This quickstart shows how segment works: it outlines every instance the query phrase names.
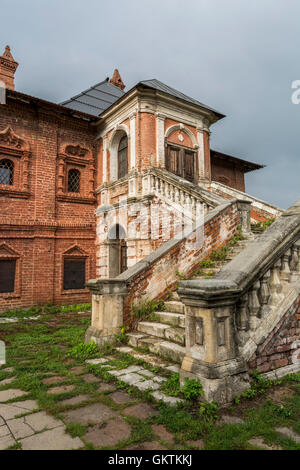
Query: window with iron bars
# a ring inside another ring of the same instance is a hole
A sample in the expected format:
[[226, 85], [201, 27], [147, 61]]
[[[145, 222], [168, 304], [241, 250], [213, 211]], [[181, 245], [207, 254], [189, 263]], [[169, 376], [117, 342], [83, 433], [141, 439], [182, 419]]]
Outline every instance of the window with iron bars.
[[80, 191], [80, 171], [76, 169], [70, 169], [68, 173], [68, 192], [77, 193], [81, 192]]
[[0, 184], [5, 185], [13, 185], [13, 181], [14, 165], [12, 161], [10, 160], [4, 159], [0, 161]]

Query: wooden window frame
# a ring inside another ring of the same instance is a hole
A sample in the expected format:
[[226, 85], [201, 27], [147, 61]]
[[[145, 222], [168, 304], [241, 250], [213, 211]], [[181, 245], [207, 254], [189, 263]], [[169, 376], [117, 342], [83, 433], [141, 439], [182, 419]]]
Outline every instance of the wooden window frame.
[[15, 261], [16, 265], [15, 269], [14, 292], [4, 292], [0, 293], [0, 299], [4, 299], [6, 300], [13, 299], [21, 297], [22, 285], [21, 273], [22, 271], [22, 260], [20, 254], [18, 253], [11, 247], [5, 243], [0, 244], [0, 261]]
[[[129, 142], [127, 134], [123, 135], [125, 136], [122, 136], [119, 142], [118, 147], [117, 159], [118, 167], [118, 180], [124, 178], [128, 175], [129, 164], [128, 160], [128, 156]], [[126, 148], [126, 170], [125, 174], [121, 176], [120, 173], [120, 152], [125, 150]], [[127, 145], [122, 149], [120, 149], [121, 142], [126, 139], [127, 143]]]
[[[166, 142], [166, 151], [165, 153], [166, 157], [165, 162], [165, 167], [169, 172], [178, 176], [192, 183], [197, 184], [199, 171], [198, 166], [197, 150], [190, 147], [185, 146], [181, 145], [177, 145], [170, 142]], [[172, 171], [168, 166], [169, 150], [173, 149], [179, 152], [179, 167], [180, 169], [179, 174]], [[193, 179], [187, 178], [185, 161], [186, 161], [185, 157], [185, 153], [190, 153], [194, 155], [194, 174]]]

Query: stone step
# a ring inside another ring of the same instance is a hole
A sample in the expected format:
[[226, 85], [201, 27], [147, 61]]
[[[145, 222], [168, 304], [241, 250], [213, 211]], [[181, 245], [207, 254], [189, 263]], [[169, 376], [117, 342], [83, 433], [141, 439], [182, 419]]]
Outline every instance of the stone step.
[[155, 322], [151, 322], [141, 321], [138, 325], [138, 332], [142, 333], [159, 338], [170, 340], [177, 343], [184, 345], [185, 343], [185, 329], [178, 327], [177, 328], [166, 324]]
[[185, 355], [185, 347], [176, 343], [169, 341], [153, 336], [149, 335], [142, 335], [141, 333], [131, 332], [127, 334], [129, 340], [128, 344], [134, 347], [146, 348], [152, 353], [156, 355], [169, 358], [172, 361], [181, 364], [182, 361]]
[[165, 303], [166, 311], [167, 311], [171, 313], [175, 313], [184, 314], [184, 304], [180, 301], [166, 301]]
[[173, 326], [178, 326], [182, 328], [186, 327], [185, 326], [185, 316], [186, 315], [169, 312], [164, 311], [162, 312], [155, 312], [159, 319], [160, 323], [164, 323], [169, 324]]

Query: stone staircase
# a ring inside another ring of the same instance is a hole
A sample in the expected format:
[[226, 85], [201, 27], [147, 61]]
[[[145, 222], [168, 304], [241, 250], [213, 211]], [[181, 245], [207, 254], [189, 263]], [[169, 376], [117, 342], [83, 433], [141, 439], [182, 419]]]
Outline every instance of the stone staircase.
[[[128, 333], [129, 342], [129, 346], [136, 347], [150, 351], [150, 353], [169, 359], [174, 362], [181, 363], [185, 355], [185, 306], [180, 300], [177, 292], [172, 292], [171, 299], [165, 302], [166, 311], [157, 311], [151, 318], [151, 321], [145, 320], [138, 322], [137, 331]], [[206, 279], [214, 277], [226, 264], [236, 256], [255, 238], [252, 233], [238, 241], [228, 249], [225, 260], [219, 261], [214, 261], [212, 266], [204, 267], [200, 265], [198, 270], [189, 279]]]

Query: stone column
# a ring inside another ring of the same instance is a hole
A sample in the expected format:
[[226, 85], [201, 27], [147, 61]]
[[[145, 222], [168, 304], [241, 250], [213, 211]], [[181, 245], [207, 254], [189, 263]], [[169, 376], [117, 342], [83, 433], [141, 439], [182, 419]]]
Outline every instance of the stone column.
[[[210, 280], [209, 285], [209, 295], [207, 290], [208, 281], [184, 281], [179, 283], [179, 295], [186, 307], [186, 353], [181, 366], [180, 375], [181, 385], [185, 378], [199, 379], [203, 387], [205, 399], [209, 401], [217, 401], [221, 403], [229, 403], [236, 396], [240, 394], [250, 386], [246, 362], [238, 356], [238, 350], [235, 339], [233, 324], [238, 293], [236, 284], [230, 281], [224, 281]], [[207, 289], [204, 294], [204, 285]]]
[[102, 184], [107, 181], [107, 136], [105, 135], [103, 135], [103, 171], [103, 177]]
[[238, 200], [237, 203], [238, 209], [240, 216], [240, 223], [242, 231], [243, 234], [248, 235], [251, 233], [251, 205], [251, 201], [242, 200]]
[[114, 336], [120, 333], [120, 329], [123, 324], [123, 299], [127, 292], [126, 282], [122, 281], [118, 281], [117, 279], [95, 279], [88, 282], [88, 288], [90, 289], [92, 296], [92, 319], [91, 326], [87, 329], [85, 337], [85, 342], [87, 345], [92, 339], [100, 348], [107, 343], [114, 343]]

